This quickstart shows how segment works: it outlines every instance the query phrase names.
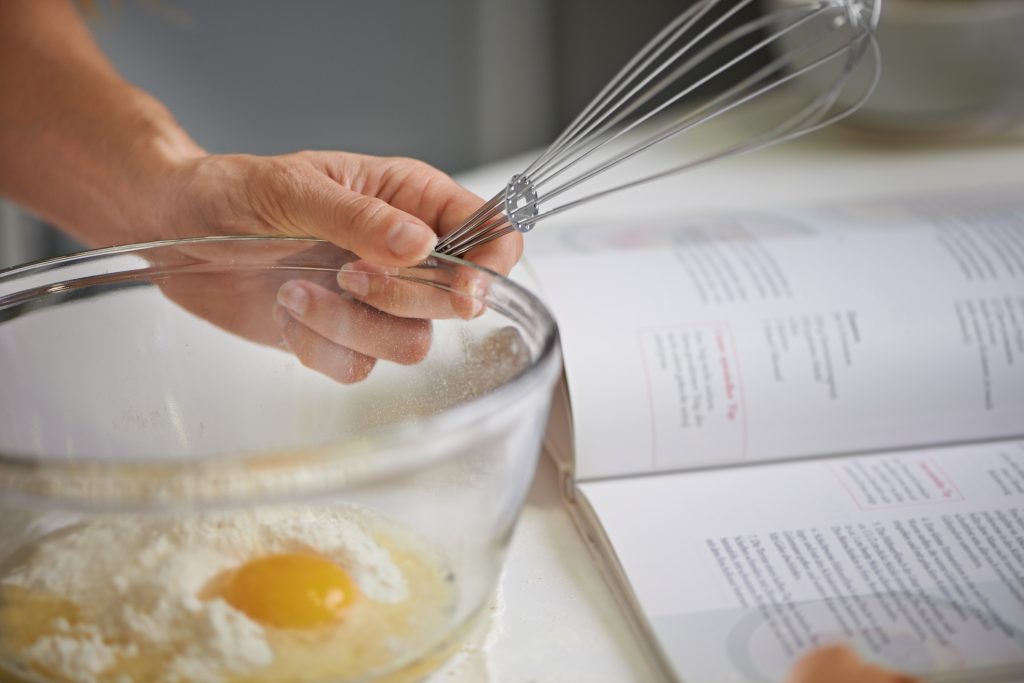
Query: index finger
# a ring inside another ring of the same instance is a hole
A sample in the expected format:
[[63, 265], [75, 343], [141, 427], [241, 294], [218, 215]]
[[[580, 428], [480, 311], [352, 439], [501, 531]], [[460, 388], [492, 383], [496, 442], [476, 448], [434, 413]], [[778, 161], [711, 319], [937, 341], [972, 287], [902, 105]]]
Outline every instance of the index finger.
[[[441, 237], [454, 230], [483, 204], [484, 200], [457, 183], [448, 175], [429, 165], [412, 159], [379, 159], [384, 166], [383, 174], [395, 180], [383, 183], [380, 197], [394, 206], [419, 218], [436, 229]], [[523, 244], [522, 235], [516, 232], [491, 241], [472, 250], [466, 256], [467, 260], [506, 276], [521, 256]]]

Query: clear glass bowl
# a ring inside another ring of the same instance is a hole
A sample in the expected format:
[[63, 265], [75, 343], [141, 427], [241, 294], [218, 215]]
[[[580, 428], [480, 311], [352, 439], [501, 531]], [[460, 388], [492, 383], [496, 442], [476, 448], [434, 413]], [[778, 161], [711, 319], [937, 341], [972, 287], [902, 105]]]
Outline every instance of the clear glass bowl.
[[848, 122], [866, 130], [916, 139], [944, 139], [961, 137], [995, 136], [1024, 130], [1024, 4], [1017, 0], [882, 0], [881, 18], [877, 34], [882, 53], [882, 71], [878, 86], [863, 108], [854, 114]]
[[[165, 682], [417, 681], [443, 662], [489, 598], [534, 470], [559, 361], [556, 327], [537, 299], [504, 278], [455, 259], [434, 257], [416, 268], [381, 270], [330, 244], [309, 239], [206, 238], [100, 250], [0, 272], [0, 677], [30, 681]], [[298, 282], [313, 295], [313, 315], [301, 322], [276, 302], [285, 282]], [[369, 293], [357, 298], [337, 285], [340, 267], [365, 274]]]

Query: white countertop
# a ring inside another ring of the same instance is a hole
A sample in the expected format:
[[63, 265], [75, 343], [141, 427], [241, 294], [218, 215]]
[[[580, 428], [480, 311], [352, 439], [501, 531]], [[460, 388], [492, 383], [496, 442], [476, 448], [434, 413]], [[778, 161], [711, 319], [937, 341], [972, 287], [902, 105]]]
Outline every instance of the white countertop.
[[[553, 465], [543, 457], [516, 532], [506, 569], [487, 624], [455, 660], [432, 680], [454, 683], [557, 683], [578, 681], [620, 683], [653, 680], [654, 675], [562, 504]], [[853, 201], [1014, 183], [1024, 189], [1024, 140], [949, 143], [944, 145], [912, 145], [867, 138], [835, 127], [786, 144], [652, 184], [581, 207], [537, 228], [540, 232], [597, 220], [624, 220]], [[531, 160], [531, 154], [462, 174], [458, 179], [481, 196], [491, 196]], [[680, 152], [668, 145], [659, 150], [651, 168]], [[525, 257], [529, 259], [531, 235], [527, 235]], [[725, 130], [714, 134], [731, 135], [737, 132]]]

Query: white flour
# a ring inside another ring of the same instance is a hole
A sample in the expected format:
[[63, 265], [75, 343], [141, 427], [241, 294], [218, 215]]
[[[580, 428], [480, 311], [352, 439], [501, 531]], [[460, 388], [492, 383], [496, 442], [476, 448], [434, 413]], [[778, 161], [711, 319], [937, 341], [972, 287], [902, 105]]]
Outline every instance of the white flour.
[[377, 602], [398, 603], [408, 596], [408, 586], [386, 550], [375, 542], [368, 526], [366, 512], [351, 508], [305, 508], [207, 513], [180, 521], [131, 517], [96, 520], [70, 531], [61, 532], [39, 544], [28, 562], [2, 581], [34, 593], [48, 593], [75, 603], [85, 619], [74, 626], [58, 618], [52, 634], [39, 639], [22, 653], [33, 665], [76, 681], [91, 683], [121, 658], [163, 652], [170, 662], [160, 683], [219, 683], [229, 676], [244, 674], [268, 665], [274, 658], [263, 627], [219, 598], [203, 601], [198, 596], [214, 577], [262, 555], [291, 552], [314, 552], [335, 562], [349, 573], [364, 595]]

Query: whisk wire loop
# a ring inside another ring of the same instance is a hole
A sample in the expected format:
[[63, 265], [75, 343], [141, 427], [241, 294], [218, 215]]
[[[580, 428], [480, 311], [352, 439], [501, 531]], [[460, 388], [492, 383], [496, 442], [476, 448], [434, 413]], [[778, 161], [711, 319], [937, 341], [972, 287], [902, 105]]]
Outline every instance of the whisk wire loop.
[[[694, 5], [693, 9], [700, 10], [686, 22], [665, 36], [660, 45], [656, 44], [657, 36], [637, 57], [649, 52], [642, 63], [620, 73], [610, 84], [616, 86], [604, 96], [600, 95], [592, 103], [598, 105], [584, 110], [586, 116], [579, 121], [579, 126], [567, 129], [564, 144], [560, 144], [561, 138], [541, 158], [545, 162], [534, 168], [533, 164], [523, 174], [531, 176], [540, 175], [557, 155], [571, 149], [587, 135], [599, 136], [659, 93], [673, 81], [675, 76], [662, 79], [661, 84], [649, 89], [640, 97], [636, 97], [641, 90], [725, 21], [753, 0], [741, 0], [707, 26], [691, 41], [685, 44], [632, 86], [630, 91], [619, 97], [622, 91], [647, 70], [655, 60], [667, 50], [720, 0], [711, 1]], [[600, 125], [600, 130], [593, 130]]]
[[[662, 29], [602, 89], [545, 151], [457, 228], [439, 240], [436, 251], [458, 256], [514, 231], [527, 232], [539, 222], [590, 201], [730, 157], [758, 150], [815, 131], [852, 113], [868, 98], [880, 74], [880, 56], [874, 33], [880, 10], [880, 0], [778, 0], [787, 3], [784, 7], [731, 27], [742, 11], [753, 7], [752, 0], [699, 0]], [[708, 152], [695, 151], [691, 157], [668, 168], [561, 200], [555, 207], [551, 200], [575, 190], [669, 139], [698, 133], [702, 126], [797, 81], [810, 86], [805, 101], [760, 132], [729, 141]], [[843, 101], [859, 65], [868, 54], [873, 66], [859, 95]], [[639, 132], [666, 116], [672, 120], [641, 136]], [[688, 110], [679, 109], [693, 100]]]
[[[543, 187], [548, 181], [602, 148], [646, 122], [681, 99], [754, 54], [778, 38], [778, 33], [763, 39], [745, 51], [676, 93], [653, 109], [634, 120], [611, 135], [594, 142], [588, 150], [566, 163], [554, 173], [536, 178], [537, 187]], [[685, 123], [693, 120], [697, 113], [712, 106], [706, 104], [677, 124], [662, 129], [666, 134], [656, 133], [643, 142], [603, 163], [596, 171], [581, 177], [589, 178], [617, 163], [624, 160], [673, 135], [687, 130], [692, 126]], [[737, 35], [741, 35], [759, 30], [775, 17], [766, 17], [760, 21], [751, 23], [735, 30], [707, 47], [667, 77], [673, 80], [688, 73], [695, 65], [708, 57]], [[791, 57], [787, 55], [774, 60], [768, 67], [760, 69], [753, 77], [747, 77], [737, 86], [733, 86], [723, 95], [716, 96], [712, 103], [727, 101], [733, 95], [781, 68]], [[564, 191], [564, 186], [549, 193], [545, 196], [549, 199]], [[660, 93], [660, 89], [649, 94], [651, 98]], [[814, 15], [808, 15], [803, 21], [813, 20]], [[730, 110], [724, 108], [718, 114], [722, 114]], [[772, 87], [779, 85], [784, 81], [775, 82]], [[702, 122], [715, 117], [706, 117]], [[611, 124], [618, 123], [616, 118]]]
[[[677, 36], [713, 6], [714, 2], [695, 4], [674, 19], [631, 58], [588, 104], [556, 139], [523, 173], [528, 175], [535, 172], [538, 165], [565, 149], [563, 144], [567, 139], [576, 137], [581, 128], [619, 94], [633, 76], [647, 67], [661, 53], [670, 46]], [[677, 28], [682, 24], [687, 24], [681, 29]]]

